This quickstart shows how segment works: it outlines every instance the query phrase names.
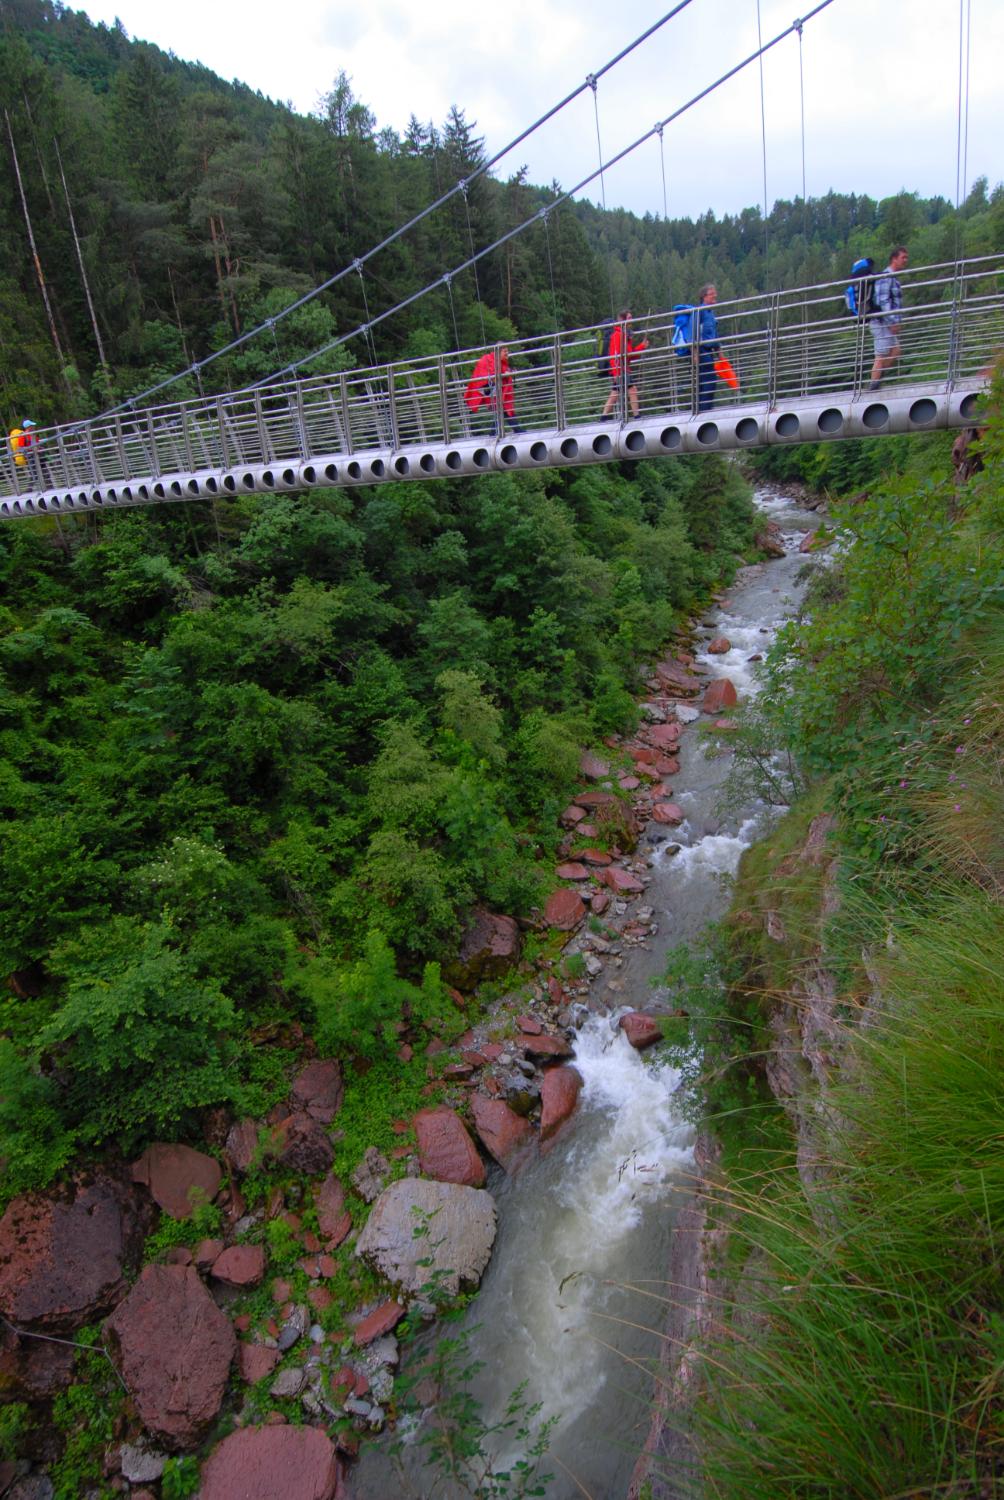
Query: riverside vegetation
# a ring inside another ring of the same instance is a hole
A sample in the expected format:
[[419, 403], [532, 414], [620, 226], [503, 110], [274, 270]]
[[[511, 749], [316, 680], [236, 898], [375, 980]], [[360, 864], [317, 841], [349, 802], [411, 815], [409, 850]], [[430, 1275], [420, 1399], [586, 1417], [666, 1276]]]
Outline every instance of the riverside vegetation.
[[732, 912], [702, 958], [679, 964], [672, 975], [688, 996], [705, 1062], [692, 1082], [697, 1106], [722, 1142], [722, 1161], [707, 1179], [707, 1205], [716, 1244], [712, 1295], [702, 1315], [700, 1392], [693, 1410], [699, 1458], [688, 1492], [746, 1499], [997, 1496], [1002, 1483], [1004, 1159], [1000, 1138], [1000, 1076], [1004, 1030], [1004, 759], [1004, 423], [998, 384], [982, 444], [983, 469], [964, 486], [953, 485], [945, 437], [911, 448], [904, 471], [829, 512], [828, 524], [844, 544], [835, 563], [815, 575], [804, 613], [782, 631], [765, 667], [763, 696], [738, 737], [737, 770], [744, 782], [769, 750], [797, 769], [795, 806], [742, 860]]

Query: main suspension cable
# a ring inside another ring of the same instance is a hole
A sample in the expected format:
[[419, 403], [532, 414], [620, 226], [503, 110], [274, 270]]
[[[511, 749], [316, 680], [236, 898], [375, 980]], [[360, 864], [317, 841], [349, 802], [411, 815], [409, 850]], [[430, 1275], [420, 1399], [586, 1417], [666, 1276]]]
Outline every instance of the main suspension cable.
[[[784, 40], [831, 5], [835, 0], [819, 0], [816, 6], [804, 16], [758, 48], [603, 164], [603, 171], [609, 171], [659, 132], [698, 104]], [[600, 175], [597, 168], [546, 206], [454, 268], [449, 274], [454, 276], [497, 250], [524, 232], [544, 216], [572, 199]], [[356, 327], [255, 385], [262, 386], [310, 363], [359, 335], [364, 330]], [[404, 310], [442, 284], [443, 278], [441, 274], [436, 279], [372, 319], [372, 327]]]
[[[694, 1], [679, 0], [673, 7], [619, 52], [487, 160], [363, 254], [272, 316], [273, 323], [285, 318], [340, 282], [360, 264], [364, 264], [390, 246], [440, 208], [472, 182], [487, 173], [506, 156], [564, 109], [597, 80], [610, 71]], [[124, 411], [229, 353], [258, 335], [268, 326], [267, 321], [247, 331], [175, 375], [166, 378], [101, 414], [96, 420]]]

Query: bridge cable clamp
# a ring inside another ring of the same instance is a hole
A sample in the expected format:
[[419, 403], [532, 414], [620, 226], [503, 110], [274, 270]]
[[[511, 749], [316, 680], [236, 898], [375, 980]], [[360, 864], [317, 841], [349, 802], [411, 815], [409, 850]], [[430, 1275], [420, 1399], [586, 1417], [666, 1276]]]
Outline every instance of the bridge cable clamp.
[[589, 73], [585, 80], [587, 84], [595, 94], [597, 92], [598, 82], [595, 74]]

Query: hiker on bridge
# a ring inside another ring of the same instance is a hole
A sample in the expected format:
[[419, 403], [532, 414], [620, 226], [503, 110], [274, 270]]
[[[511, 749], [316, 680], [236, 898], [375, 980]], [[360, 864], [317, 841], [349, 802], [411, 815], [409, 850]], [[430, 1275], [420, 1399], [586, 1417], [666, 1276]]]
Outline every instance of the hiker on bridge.
[[[481, 356], [475, 364], [464, 395], [465, 402], [474, 414], [484, 405], [489, 405], [493, 415], [497, 417], [496, 398], [496, 353], [492, 350]], [[501, 404], [504, 421], [517, 433], [523, 430], [515, 419], [514, 379], [510, 369], [508, 347], [502, 346], [499, 351], [499, 363], [501, 375]], [[499, 436], [497, 420], [493, 435]]]
[[902, 288], [896, 274], [908, 265], [909, 255], [907, 247], [901, 245], [892, 249], [886, 270], [875, 278], [871, 292], [871, 302], [874, 309], [869, 321], [875, 349], [869, 389], [874, 390], [878, 388], [885, 373], [899, 357], [901, 352], [899, 337], [902, 320]]
[[696, 302], [694, 318], [698, 356], [697, 362], [698, 412], [710, 410], [714, 406], [718, 376], [715, 365], [721, 353], [717, 322], [712, 308], [717, 301], [717, 290], [715, 284], [706, 284], [700, 291]]
[[35, 430], [36, 424], [33, 419], [24, 418], [20, 426], [15, 426], [9, 433], [8, 442], [18, 476], [29, 477], [35, 484], [41, 484], [41, 469], [38, 449], [39, 440]]
[[620, 313], [610, 337], [609, 348], [609, 368], [611, 387], [602, 415], [604, 420], [608, 419], [619, 399], [623, 373], [632, 416], [638, 417], [639, 403], [636, 383], [631, 368], [639, 353], [648, 348], [648, 340], [644, 339], [637, 343], [632, 343], [630, 335], [631, 309], [624, 309]]

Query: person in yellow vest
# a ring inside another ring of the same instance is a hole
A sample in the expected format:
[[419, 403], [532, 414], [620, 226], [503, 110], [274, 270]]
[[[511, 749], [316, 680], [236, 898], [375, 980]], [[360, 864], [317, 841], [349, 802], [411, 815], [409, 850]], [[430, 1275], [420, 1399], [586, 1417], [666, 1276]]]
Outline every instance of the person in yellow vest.
[[22, 472], [30, 468], [32, 476], [37, 480], [39, 471], [38, 456], [38, 438], [34, 430], [36, 425], [33, 419], [25, 418], [20, 427], [14, 427], [10, 432], [8, 442], [17, 469]]

